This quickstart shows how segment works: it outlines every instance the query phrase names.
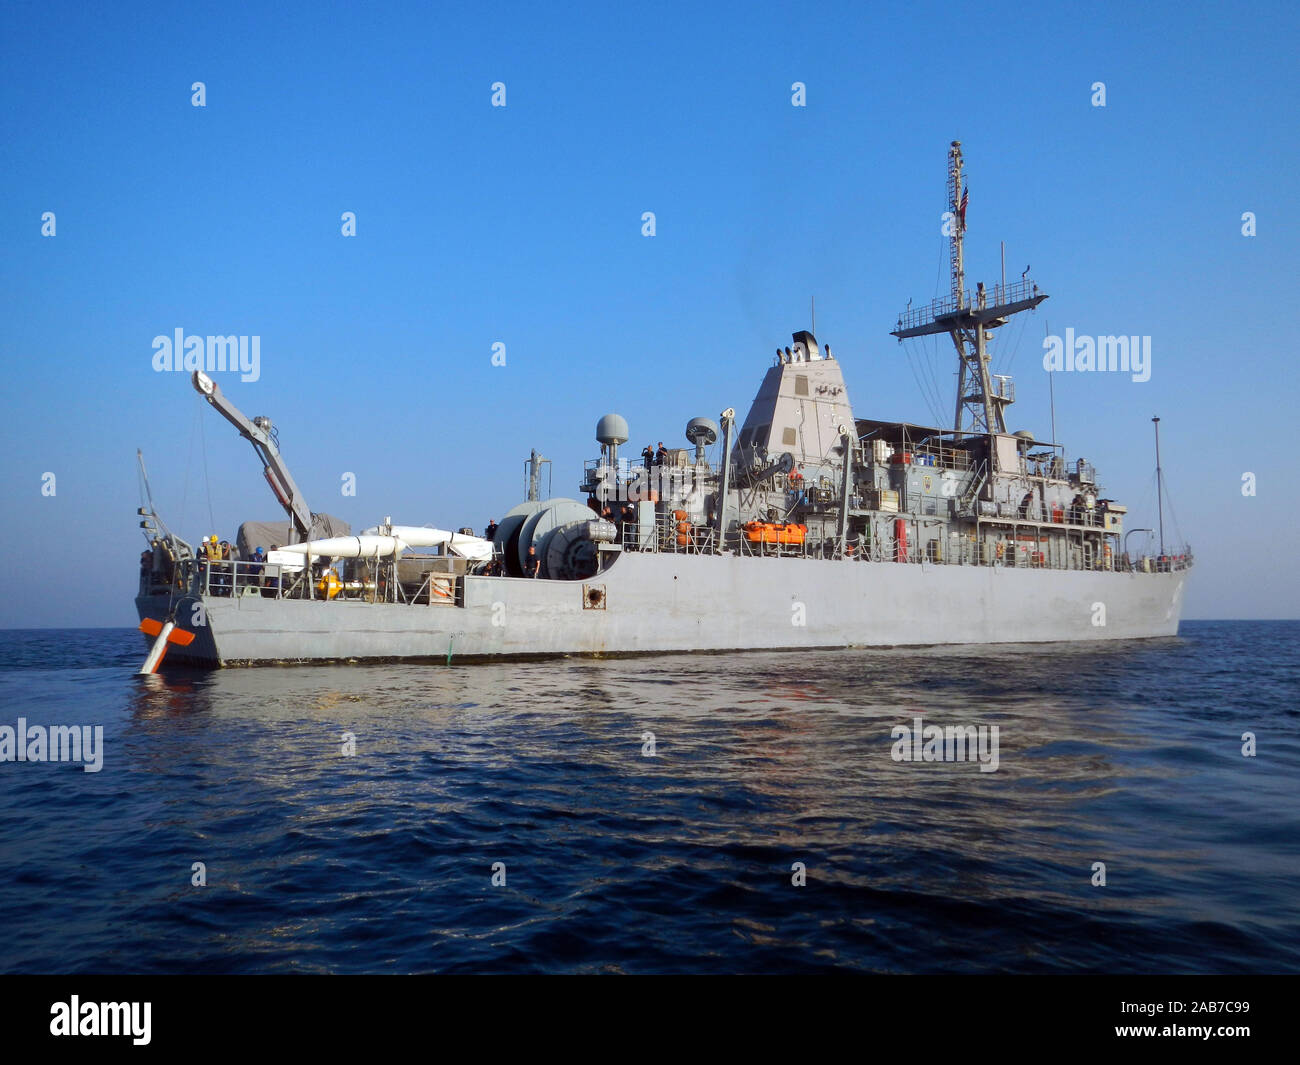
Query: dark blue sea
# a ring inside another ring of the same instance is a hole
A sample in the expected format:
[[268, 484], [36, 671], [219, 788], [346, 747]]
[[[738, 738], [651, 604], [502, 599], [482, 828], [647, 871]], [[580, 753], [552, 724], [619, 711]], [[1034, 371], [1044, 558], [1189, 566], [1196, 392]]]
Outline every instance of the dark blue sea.
[[[1080, 648], [1068, 645], [562, 660], [490, 665], [263, 668], [136, 678], [146, 647], [134, 630], [0, 631], [0, 724], [103, 726], [102, 770], [88, 774], [80, 763], [0, 761], [0, 971], [60, 973], [321, 972], [1123, 972], [1300, 972], [1300, 622], [1185, 622], [1180, 638]], [[957, 762], [896, 762], [891, 729], [921, 716], [927, 724], [999, 726], [998, 770]], [[1255, 735], [1255, 756], [1242, 755], [1245, 732]]]

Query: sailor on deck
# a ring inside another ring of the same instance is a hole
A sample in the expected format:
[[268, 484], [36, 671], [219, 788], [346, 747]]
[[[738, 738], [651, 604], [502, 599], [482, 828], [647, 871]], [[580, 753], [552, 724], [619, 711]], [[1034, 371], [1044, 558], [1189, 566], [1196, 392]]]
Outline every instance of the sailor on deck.
[[222, 540], [218, 546], [218, 562], [216, 566], [219, 577], [215, 583], [217, 588], [216, 594], [228, 598], [232, 593], [232, 552], [229, 542]]
[[[262, 596], [265, 598], [276, 598], [281, 584], [280, 571], [277, 565], [274, 575], [266, 575], [262, 583]], [[271, 546], [271, 552], [277, 551], [279, 547], [278, 543]]]
[[220, 559], [220, 551], [216, 534], [211, 534], [203, 539], [200, 546], [199, 555], [200, 570], [204, 577], [207, 588], [212, 594], [216, 594], [217, 579], [216, 574], [217, 564]]

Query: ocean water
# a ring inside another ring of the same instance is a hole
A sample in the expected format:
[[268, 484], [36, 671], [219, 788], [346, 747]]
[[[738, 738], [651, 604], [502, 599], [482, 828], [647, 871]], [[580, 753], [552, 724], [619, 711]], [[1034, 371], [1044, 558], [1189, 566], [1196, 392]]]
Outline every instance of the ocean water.
[[[0, 970], [7, 972], [1214, 972], [1300, 972], [1299, 623], [1187, 622], [1176, 639], [1085, 647], [1060, 645], [562, 660], [487, 665], [270, 668], [134, 677], [146, 647], [134, 630], [0, 631], [0, 724], [103, 726], [103, 765], [0, 761]], [[929, 724], [998, 727], [998, 764], [895, 761], [891, 730], [920, 716]], [[1255, 734], [1256, 756], [1242, 756], [1244, 732]]]

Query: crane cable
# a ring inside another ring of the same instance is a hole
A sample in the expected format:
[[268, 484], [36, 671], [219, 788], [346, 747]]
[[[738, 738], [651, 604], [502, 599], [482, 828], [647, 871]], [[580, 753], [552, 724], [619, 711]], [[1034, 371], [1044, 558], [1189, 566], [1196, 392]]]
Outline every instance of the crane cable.
[[203, 425], [203, 401], [199, 397], [199, 413], [198, 420], [202, 454], [204, 476], [209, 516], [209, 529], [215, 530], [216, 524], [213, 512], [211, 491], [208, 467], [208, 458], [205, 431]]

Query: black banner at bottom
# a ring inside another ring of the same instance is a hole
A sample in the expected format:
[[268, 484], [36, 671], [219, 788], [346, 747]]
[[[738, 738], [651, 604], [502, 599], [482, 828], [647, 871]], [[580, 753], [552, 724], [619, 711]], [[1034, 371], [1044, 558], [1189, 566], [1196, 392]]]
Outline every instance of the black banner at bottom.
[[280, 1048], [335, 1053], [415, 1040], [433, 1053], [461, 1043], [490, 1053], [516, 1041], [573, 1050], [639, 1046], [678, 1053], [761, 1043], [767, 1051], [807, 1053], [847, 1038], [857, 1041], [889, 1033], [893, 1048], [986, 1050], [1052, 1048], [1186, 1050], [1199, 1045], [1221, 1054], [1278, 1047], [1295, 1029], [1295, 977], [1235, 976], [871, 976], [828, 985], [807, 977], [733, 978], [725, 990], [717, 977], [637, 977], [575, 982], [543, 977], [200, 976], [7, 976], [0, 979], [0, 1028], [6, 1048], [100, 1053], [110, 1043], [129, 1053]]

